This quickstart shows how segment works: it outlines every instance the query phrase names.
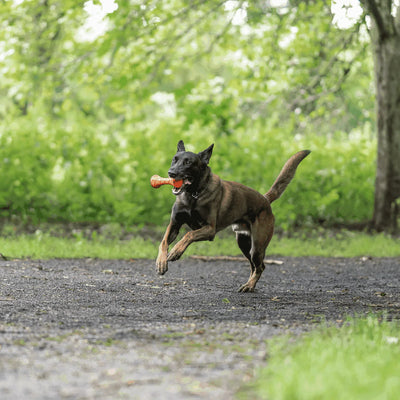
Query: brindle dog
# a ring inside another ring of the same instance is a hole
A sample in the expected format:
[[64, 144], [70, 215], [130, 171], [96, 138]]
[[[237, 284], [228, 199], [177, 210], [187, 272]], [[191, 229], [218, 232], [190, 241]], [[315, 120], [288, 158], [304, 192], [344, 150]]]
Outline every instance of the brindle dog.
[[[212, 154], [214, 144], [198, 154], [186, 151], [183, 141], [179, 141], [168, 175], [177, 180], [183, 180], [183, 185], [179, 188], [172, 189], [177, 198], [172, 209], [171, 219], [159, 247], [159, 252], [156, 262], [158, 273], [162, 275], [168, 271], [168, 262], [178, 260], [190, 244], [196, 241], [213, 240], [217, 232], [231, 225], [235, 233], [238, 246], [249, 261], [251, 266], [251, 273], [247, 282], [239, 288], [239, 292], [252, 292], [265, 267], [263, 261], [266, 249], [272, 237], [274, 228], [274, 218], [270, 204], [275, 200], [279, 198], [293, 177], [298, 165], [311, 152], [306, 149], [295, 154], [287, 161], [273, 185], [265, 195], [239, 183], [223, 180], [213, 173], [208, 165]], [[187, 232], [168, 253], [169, 245], [176, 239], [182, 224], [187, 224], [192, 230]]]

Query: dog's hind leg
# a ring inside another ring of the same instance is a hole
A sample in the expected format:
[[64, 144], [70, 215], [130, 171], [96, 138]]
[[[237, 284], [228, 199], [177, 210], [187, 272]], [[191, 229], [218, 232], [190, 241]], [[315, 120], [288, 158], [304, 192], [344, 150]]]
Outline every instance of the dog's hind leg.
[[236, 233], [236, 237], [237, 243], [240, 249], [246, 258], [250, 261], [251, 261], [251, 257], [250, 253], [251, 247], [251, 236], [246, 234]]
[[252, 262], [252, 258], [250, 253], [252, 245], [252, 240], [250, 234], [244, 234], [236, 232], [236, 240], [238, 245], [244, 256], [248, 259], [250, 263], [251, 271], [250, 277], [252, 276], [255, 270], [255, 267]]
[[252, 272], [247, 282], [239, 288], [239, 292], [253, 292], [255, 287], [265, 268], [264, 261], [263, 263], [266, 249], [273, 235], [274, 217], [272, 214], [263, 211], [258, 217], [252, 227], [251, 246], [249, 253], [250, 257], [250, 261], [252, 268]]

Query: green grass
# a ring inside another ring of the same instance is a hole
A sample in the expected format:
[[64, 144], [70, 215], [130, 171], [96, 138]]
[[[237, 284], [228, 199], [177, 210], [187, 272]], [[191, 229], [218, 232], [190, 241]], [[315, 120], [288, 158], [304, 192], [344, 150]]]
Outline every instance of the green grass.
[[[136, 236], [128, 240], [122, 240], [115, 238], [108, 238], [96, 235], [90, 240], [80, 235], [73, 237], [59, 237], [38, 231], [38, 234], [25, 234], [4, 236], [0, 236], [0, 253], [11, 258], [27, 258], [38, 259], [61, 258], [82, 258], [86, 257], [108, 259], [153, 258], [157, 257], [158, 241], [151, 239], [144, 239], [140, 236]], [[399, 239], [382, 234], [374, 235], [344, 231], [334, 234], [328, 231], [309, 233], [298, 233], [293, 238], [274, 236], [267, 251], [267, 257], [279, 255], [288, 256], [356, 257], [361, 256], [386, 257], [395, 257], [400, 256], [400, 250]], [[210, 256], [221, 255], [241, 255], [240, 251], [237, 246], [234, 235], [223, 232], [221, 236], [217, 236], [213, 242], [200, 242], [192, 244], [188, 249], [184, 256], [197, 254]]]
[[316, 233], [310, 236], [304, 235], [299, 235], [293, 238], [273, 238], [270, 245], [270, 252], [273, 254], [278, 254], [286, 256], [312, 256], [335, 257], [356, 257], [361, 256], [384, 257], [395, 257], [400, 256], [400, 239], [383, 234], [374, 234], [374, 235], [358, 232], [342, 231], [332, 235], [328, 232]]
[[34, 235], [22, 235], [20, 236], [5, 238], [0, 238], [0, 252], [5, 256], [9, 258], [23, 258], [40, 259], [63, 258], [90, 258], [113, 259], [148, 258], [152, 258], [156, 257], [156, 247], [153, 242], [139, 238], [124, 241], [118, 240], [90, 240], [82, 238], [77, 239], [71, 238], [62, 238], [45, 235], [39, 238]]
[[400, 386], [400, 324], [386, 321], [373, 316], [363, 319], [357, 319], [351, 320], [341, 328], [335, 327], [321, 328], [306, 335], [299, 339], [292, 342], [287, 338], [272, 339], [270, 343], [269, 355], [266, 368], [261, 371], [255, 381], [239, 392], [238, 398], [248, 398], [278, 400], [336, 400], [340, 399], [363, 400], [399, 400]]

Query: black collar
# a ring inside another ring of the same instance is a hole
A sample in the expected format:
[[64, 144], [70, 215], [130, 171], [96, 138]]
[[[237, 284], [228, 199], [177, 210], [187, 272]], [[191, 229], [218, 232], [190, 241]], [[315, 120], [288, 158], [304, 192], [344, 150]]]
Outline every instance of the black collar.
[[199, 184], [195, 191], [191, 192], [189, 192], [192, 198], [196, 200], [198, 199], [202, 192], [207, 186], [211, 177], [211, 170], [208, 166], [207, 169], [206, 174], [204, 178]]

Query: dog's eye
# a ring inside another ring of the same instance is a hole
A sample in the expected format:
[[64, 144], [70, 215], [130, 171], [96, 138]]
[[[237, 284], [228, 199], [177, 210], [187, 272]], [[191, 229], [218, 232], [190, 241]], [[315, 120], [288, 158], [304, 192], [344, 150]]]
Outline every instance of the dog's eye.
[[188, 165], [192, 163], [191, 162], [189, 159], [184, 159], [183, 162], [184, 165]]

